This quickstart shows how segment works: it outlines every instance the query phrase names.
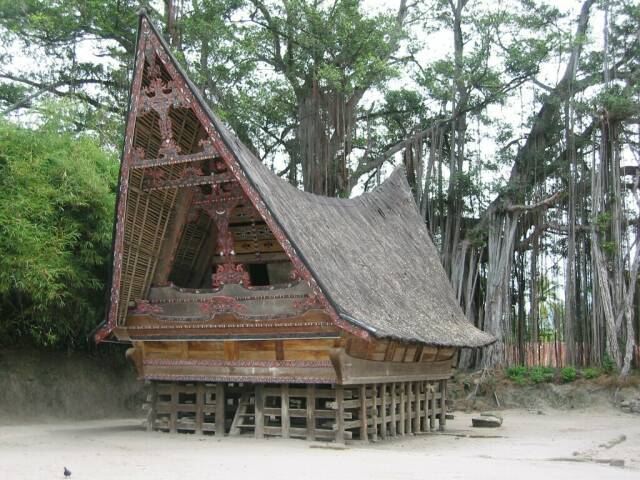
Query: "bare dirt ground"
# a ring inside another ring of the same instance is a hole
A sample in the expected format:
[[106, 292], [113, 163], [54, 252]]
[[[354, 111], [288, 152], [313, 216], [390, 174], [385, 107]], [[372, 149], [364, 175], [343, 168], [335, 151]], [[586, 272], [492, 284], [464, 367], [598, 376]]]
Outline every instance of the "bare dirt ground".
[[[543, 415], [525, 410], [509, 410], [502, 412], [504, 423], [499, 429], [471, 429], [471, 414], [456, 413], [454, 420], [449, 420], [445, 434], [435, 433], [370, 444], [337, 445], [297, 440], [203, 437], [194, 435], [150, 433], [143, 430], [141, 420], [107, 420], [25, 425], [0, 426], [0, 479], [62, 479], [63, 465], [73, 472], [71, 479], [134, 479], [275, 478], [284, 480], [360, 478], [389, 479], [530, 479], [640, 479], [640, 417], [608, 408], [576, 411], [545, 411]], [[624, 467], [610, 465], [624, 460]]]

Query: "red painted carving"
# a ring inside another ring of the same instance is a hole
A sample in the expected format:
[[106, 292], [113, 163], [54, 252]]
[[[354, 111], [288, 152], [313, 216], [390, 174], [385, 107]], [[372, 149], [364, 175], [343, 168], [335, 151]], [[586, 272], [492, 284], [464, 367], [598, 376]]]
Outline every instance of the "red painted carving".
[[226, 296], [217, 296], [199, 304], [200, 311], [207, 316], [211, 317], [221, 313], [232, 313], [240, 315], [247, 311], [247, 307], [239, 303], [234, 297]]
[[[217, 232], [217, 252], [223, 258], [224, 262], [218, 266], [212, 277], [212, 283], [214, 287], [219, 287], [225, 284], [233, 283], [237, 284], [250, 285], [249, 277], [242, 264], [235, 264], [234, 238], [229, 228], [229, 223], [232, 211], [245, 197], [236, 182], [231, 183], [220, 183], [212, 185], [212, 193], [208, 195], [203, 195], [192, 205], [204, 211], [216, 222]], [[214, 164], [214, 170], [219, 170], [218, 169]]]
[[196, 179], [196, 177], [205, 175], [202, 169], [190, 166], [184, 168], [180, 174], [179, 178], [182, 179]]
[[319, 297], [315, 294], [311, 294], [311, 295], [301, 300], [297, 300], [293, 302], [293, 306], [300, 314], [312, 309], [323, 309], [324, 307]]
[[217, 155], [217, 151], [210, 140], [206, 138], [199, 141], [199, 144], [202, 148], [202, 153], [212, 156], [213, 156]]
[[216, 272], [212, 275], [212, 283], [214, 288], [217, 288], [225, 284], [241, 284], [245, 286], [250, 286], [250, 278], [248, 272], [245, 271], [243, 264], [234, 264], [232, 259], [228, 262], [217, 266]]
[[248, 367], [280, 367], [282, 368], [291, 367], [320, 368], [333, 367], [331, 360], [224, 360], [202, 359], [164, 359], [146, 358], [143, 365], [156, 366], [208, 366], [212, 367], [223, 366]]
[[149, 169], [144, 172], [143, 185], [143, 189], [152, 189], [157, 187], [157, 186], [165, 181], [165, 175], [164, 171], [157, 169]]
[[160, 314], [164, 311], [161, 306], [152, 304], [147, 300], [143, 300], [139, 299], [135, 301], [136, 306], [132, 313], [139, 314]]
[[290, 280], [295, 281], [305, 280], [303, 275], [301, 271], [297, 268], [293, 267], [295, 268], [292, 268], [290, 273], [289, 276]]
[[144, 90], [145, 95], [141, 97], [140, 113], [144, 115], [151, 111], [155, 111], [158, 115], [159, 119], [159, 126], [161, 137], [161, 143], [158, 153], [159, 157], [170, 158], [176, 157], [180, 152], [180, 148], [173, 139], [171, 119], [169, 113], [171, 107], [189, 107], [181, 95], [174, 90], [172, 81], [164, 82], [160, 76], [160, 68], [156, 68], [158, 60], [156, 56], [154, 65], [151, 69], [149, 74], [151, 79], [149, 84]]
[[[117, 200], [115, 233], [112, 272], [112, 279], [109, 303], [109, 308], [106, 325], [95, 333], [94, 339], [97, 343], [104, 341], [117, 326], [120, 308], [120, 290], [122, 279], [122, 262], [124, 243], [124, 220], [129, 190], [128, 186], [130, 170], [136, 155], [140, 153], [133, 145], [138, 108], [137, 95], [133, 94], [130, 98], [129, 113], [126, 126], [123, 155], [119, 175], [120, 180]], [[140, 41], [137, 46], [135, 68], [131, 92], [139, 92], [141, 88], [144, 64], [143, 57], [146, 48], [149, 43], [149, 25], [142, 22], [143, 31], [140, 37]]]
[[132, 151], [131, 156], [134, 163], [138, 163], [142, 161], [145, 157], [146, 153], [144, 148], [140, 147], [134, 147]]

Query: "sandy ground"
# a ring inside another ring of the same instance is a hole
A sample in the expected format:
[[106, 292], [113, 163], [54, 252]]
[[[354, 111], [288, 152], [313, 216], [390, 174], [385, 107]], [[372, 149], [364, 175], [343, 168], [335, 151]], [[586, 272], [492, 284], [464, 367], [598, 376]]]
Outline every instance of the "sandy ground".
[[[298, 440], [200, 437], [192, 435], [149, 433], [142, 428], [140, 420], [109, 420], [18, 426], [0, 426], [0, 479], [48, 479], [63, 478], [62, 472], [65, 465], [73, 472], [72, 479], [230, 479], [275, 478], [285, 480], [360, 478], [391, 479], [544, 479], [640, 479], [640, 418], [613, 410], [583, 411], [545, 411], [543, 415], [527, 411], [511, 410], [503, 412], [504, 424], [500, 429], [470, 429], [471, 415], [457, 413], [444, 434], [427, 434], [371, 444], [356, 444], [341, 448], [334, 445]], [[611, 466], [608, 461], [624, 459], [625, 467]]]

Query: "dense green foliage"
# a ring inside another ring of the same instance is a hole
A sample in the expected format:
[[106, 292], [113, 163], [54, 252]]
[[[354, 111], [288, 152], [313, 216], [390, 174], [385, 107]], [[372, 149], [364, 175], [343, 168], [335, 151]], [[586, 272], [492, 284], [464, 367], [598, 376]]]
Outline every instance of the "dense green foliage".
[[40, 128], [33, 130], [4, 121], [0, 121], [0, 342], [7, 343], [19, 339], [28, 339], [39, 345], [66, 346], [74, 349], [87, 340], [86, 336], [102, 319], [104, 304], [104, 292], [111, 237], [117, 164], [112, 155], [105, 153], [92, 137], [68, 133], [58, 117], [44, 123]]
[[573, 381], [577, 378], [577, 371], [575, 367], [569, 366], [567, 366], [560, 371], [560, 375], [562, 379], [563, 382], [568, 383], [572, 382]]
[[550, 367], [540, 366], [536, 366], [530, 369], [529, 374], [530, 378], [533, 383], [552, 382], [555, 376], [555, 370]]
[[[515, 366], [507, 368], [505, 372], [508, 379], [517, 384], [522, 386], [532, 384], [550, 383], [555, 382], [569, 383], [574, 381], [579, 377], [588, 380], [592, 380], [597, 378], [603, 373], [602, 369], [589, 367], [579, 370], [572, 366], [567, 366], [563, 368], [556, 368], [538, 365], [530, 368], [523, 366]], [[603, 372], [611, 374], [611, 372]]]
[[600, 376], [601, 373], [600, 369], [596, 368], [586, 368], [581, 371], [582, 376], [586, 379], [594, 379]]
[[525, 383], [526, 381], [525, 377], [527, 373], [527, 367], [523, 366], [514, 366], [507, 368], [506, 373], [509, 379], [521, 385]]

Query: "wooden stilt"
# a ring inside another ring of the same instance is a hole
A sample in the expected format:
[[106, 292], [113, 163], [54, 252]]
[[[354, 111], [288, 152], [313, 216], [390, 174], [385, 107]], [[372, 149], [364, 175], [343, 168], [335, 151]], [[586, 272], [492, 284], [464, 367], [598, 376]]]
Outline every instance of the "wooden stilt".
[[395, 437], [397, 434], [397, 418], [396, 414], [397, 406], [397, 389], [396, 384], [394, 381], [391, 385], [391, 430], [391, 435]]
[[387, 424], [388, 420], [387, 413], [387, 384], [384, 383], [380, 385], [381, 397], [381, 427], [380, 432], [382, 439], [387, 439]]
[[366, 400], [366, 384], [360, 385], [360, 417], [361, 421], [360, 430], [360, 440], [368, 441], [367, 425], [368, 421], [367, 409]]
[[439, 423], [439, 430], [444, 431], [446, 424], [446, 400], [447, 380], [440, 380], [440, 400]]
[[[446, 427], [447, 380], [430, 380], [386, 383], [374, 383], [340, 386], [280, 384], [274, 385], [257, 384], [233, 387], [234, 396], [240, 395], [229, 430], [229, 436], [252, 432], [256, 438], [273, 437], [345, 441], [354, 437], [366, 442], [433, 430], [437, 419], [440, 431]], [[225, 436], [225, 403], [226, 387], [224, 383], [190, 382], [152, 382], [146, 399], [149, 409], [146, 428], [168, 432], [214, 433]]]
[[420, 416], [422, 413], [422, 408], [420, 408], [420, 382], [413, 382], [413, 396], [414, 400], [413, 409], [413, 433], [416, 433], [420, 431]]
[[430, 430], [430, 425], [429, 421], [430, 413], [430, 393], [429, 382], [425, 380], [424, 385], [424, 392], [425, 396], [424, 405], [425, 412], [424, 425], [424, 430], [425, 432]]
[[430, 382], [429, 386], [430, 392], [430, 419], [429, 417], [430, 430], [435, 430], [436, 403], [434, 384]]
[[155, 424], [157, 408], [157, 401], [158, 391], [156, 382], [152, 381], [150, 387], [150, 391], [148, 397], [148, 401], [149, 409], [147, 417], [147, 431], [155, 430]]
[[215, 404], [215, 435], [222, 437], [225, 435], [225, 385], [222, 383], [216, 383]]
[[264, 438], [264, 396], [263, 392], [264, 386], [261, 384], [255, 384], [255, 419], [254, 434], [255, 438]]
[[289, 438], [290, 430], [289, 403], [289, 385], [284, 383], [281, 387], [281, 418], [282, 438]]
[[315, 428], [315, 403], [316, 405], [315, 384], [308, 384], [306, 388], [307, 392], [306, 407], [306, 438], [309, 440], [314, 440], [315, 438], [314, 434]]
[[205, 393], [204, 388], [204, 384], [199, 381], [196, 385], [196, 396], [195, 401], [196, 401], [195, 424], [195, 430], [196, 434], [200, 434], [203, 432], [204, 410]]
[[426, 381], [421, 381], [421, 388], [422, 410], [421, 414], [422, 418], [421, 427], [421, 432], [426, 432], [428, 429], [428, 405], [427, 386]]
[[336, 443], [345, 443], [345, 433], [344, 410], [344, 387], [341, 385], [336, 385], [335, 389], [336, 399], [336, 428], [335, 439]]
[[406, 423], [407, 421], [406, 430], [407, 435], [412, 433], [413, 419], [413, 399], [412, 382], [407, 382], [404, 384], [407, 391], [407, 397], [406, 395], [407, 403], [407, 414]]
[[405, 435], [406, 419], [406, 394], [405, 390], [406, 384], [404, 383], [399, 383], [400, 397], [400, 405], [399, 412], [400, 416], [399, 421], [399, 430], [398, 435]]
[[170, 433], [175, 433], [177, 430], [177, 407], [179, 398], [178, 397], [178, 387], [176, 383], [171, 384], [171, 401], [170, 408], [169, 429]]
[[371, 410], [372, 424], [373, 422], [372, 433], [372, 441], [377, 441], [378, 435], [378, 416], [377, 412], [378, 398], [378, 384], [372, 384], [371, 387], [372, 406]]

